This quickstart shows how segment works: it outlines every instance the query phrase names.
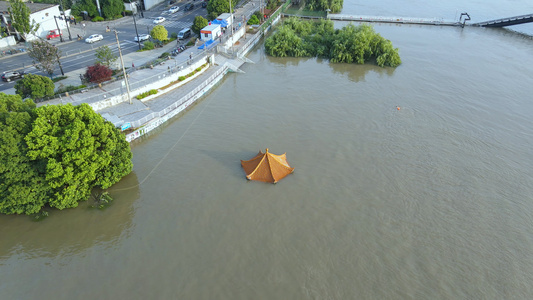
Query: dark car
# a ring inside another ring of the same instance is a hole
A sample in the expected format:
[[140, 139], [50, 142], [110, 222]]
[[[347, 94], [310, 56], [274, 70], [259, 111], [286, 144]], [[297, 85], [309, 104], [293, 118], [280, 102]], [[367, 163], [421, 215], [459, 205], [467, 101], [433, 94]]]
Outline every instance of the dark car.
[[22, 72], [18, 72], [14, 71], [16, 72], [4, 72], [1, 77], [3, 81], [8, 82], [13, 81], [11, 80], [19, 79], [24, 77], [24, 73]]
[[194, 9], [194, 5], [193, 3], [189, 3], [185, 5], [184, 10], [185, 11], [189, 11]]
[[206, 8], [207, 6], [207, 2], [203, 1], [205, 2], [202, 2], [202, 8]]

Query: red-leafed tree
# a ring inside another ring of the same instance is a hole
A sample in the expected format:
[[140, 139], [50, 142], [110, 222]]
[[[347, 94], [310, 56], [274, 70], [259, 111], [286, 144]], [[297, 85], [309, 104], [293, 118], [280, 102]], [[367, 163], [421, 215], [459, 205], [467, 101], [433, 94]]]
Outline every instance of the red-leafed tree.
[[96, 64], [88, 67], [85, 76], [88, 81], [94, 83], [100, 83], [111, 79], [112, 74], [112, 70], [108, 67], [104, 65], [98, 64]]

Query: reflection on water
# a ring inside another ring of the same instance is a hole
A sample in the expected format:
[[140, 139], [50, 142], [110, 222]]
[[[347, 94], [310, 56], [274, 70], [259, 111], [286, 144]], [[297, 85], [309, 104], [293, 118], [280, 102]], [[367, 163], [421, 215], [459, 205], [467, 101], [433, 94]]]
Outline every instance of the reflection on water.
[[[108, 191], [114, 200], [108, 208], [101, 210], [89, 207], [90, 201], [80, 203], [77, 208], [61, 210], [51, 210], [48, 217], [39, 222], [33, 222], [30, 217], [0, 215], [0, 226], [2, 230], [0, 248], [0, 260], [15, 256], [21, 259], [28, 259], [44, 257], [63, 257], [79, 255], [88, 249], [96, 245], [108, 243], [119, 243], [121, 236], [125, 234], [132, 225], [133, 212], [133, 204], [139, 195], [139, 189], [135, 172], [132, 172]], [[119, 193], [114, 193], [115, 189], [126, 188]]]
[[[110, 189], [116, 203], [104, 211], [80, 208], [58, 212], [39, 224], [11, 217], [0, 217], [0, 274], [10, 274], [0, 282], [0, 297], [8, 299], [77, 299], [81, 298], [188, 299], [529, 299], [533, 292], [533, 219], [533, 185], [531, 151], [533, 144], [533, 95], [531, 40], [482, 28], [463, 30], [457, 28], [376, 26], [376, 30], [399, 46], [403, 64], [392, 71], [371, 65], [338, 66], [318, 59], [279, 59], [267, 57], [260, 48], [249, 55], [255, 63], [242, 66], [246, 74], [228, 74], [221, 85], [187, 112], [133, 146], [135, 172]], [[247, 181], [239, 162], [268, 147], [273, 153], [285, 153], [295, 173], [274, 185]]]

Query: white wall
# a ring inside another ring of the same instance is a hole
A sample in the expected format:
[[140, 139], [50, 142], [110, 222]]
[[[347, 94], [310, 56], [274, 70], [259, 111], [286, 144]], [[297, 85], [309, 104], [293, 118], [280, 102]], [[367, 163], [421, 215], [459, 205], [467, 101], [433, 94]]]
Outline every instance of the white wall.
[[[38, 37], [42, 38], [46, 38], [48, 32], [53, 29], [58, 29], [54, 20], [54, 16], [58, 17], [61, 16], [59, 8], [59, 5], [56, 5], [47, 9], [33, 13], [30, 16], [31, 20], [29, 21], [32, 22], [35, 20], [35, 22], [40, 24], [40, 26], [35, 35], [36, 36], [28, 36], [28, 40], [33, 40]], [[66, 29], [66, 25], [64, 20], [57, 19], [58, 25], [61, 30]], [[64, 31], [62, 35], [65, 35]]]

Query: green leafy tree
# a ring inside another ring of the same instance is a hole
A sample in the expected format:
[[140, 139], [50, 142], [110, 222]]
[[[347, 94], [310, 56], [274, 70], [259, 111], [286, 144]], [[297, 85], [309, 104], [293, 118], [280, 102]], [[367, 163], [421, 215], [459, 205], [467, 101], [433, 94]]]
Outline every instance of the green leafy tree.
[[247, 23], [249, 25], [259, 25], [260, 23], [260, 21], [258, 17], [255, 14], [251, 16]]
[[157, 25], [155, 26], [154, 26], [150, 33], [151, 37], [161, 42], [168, 40], [168, 32], [163, 25]]
[[73, 15], [77, 16], [81, 16], [81, 12], [83, 11], [87, 11], [88, 15], [91, 17], [95, 17], [99, 15], [97, 7], [94, 1], [92, 0], [81, 0], [72, 5], [71, 12]]
[[194, 33], [199, 36], [200, 34], [201, 29], [202, 29], [207, 26], [208, 26], [208, 22], [207, 19], [206, 19], [201, 16], [196, 16], [194, 20], [193, 24], [191, 28]]
[[[207, 9], [208, 17], [209, 20], [213, 20], [223, 13], [229, 13], [230, 11], [230, 4], [229, 0], [209, 0], [209, 1], [206, 8]], [[235, 1], [230, 2], [233, 10], [235, 6]]]
[[7, 95], [0, 92], [0, 213], [7, 214], [33, 214], [39, 212], [46, 203], [51, 191], [50, 187], [45, 182], [45, 165], [40, 161], [31, 161], [26, 155], [28, 150], [26, 142], [24, 138], [31, 130], [31, 125], [36, 115], [34, 114], [35, 105], [31, 99], [23, 101], [19, 95]]
[[111, 68], [112, 65], [116, 62], [118, 58], [112, 51], [108, 46], [102, 46], [98, 48], [97, 48], [95, 52], [96, 59], [96, 63], [107, 66], [107, 67]]
[[331, 20], [322, 20], [314, 22], [304, 21], [298, 18], [288, 18], [284, 23], [275, 33], [266, 39], [265, 44], [265, 50], [269, 55], [281, 57], [289, 56], [294, 57], [322, 57], [329, 58], [331, 62], [342, 63], [356, 63], [361, 64], [374, 59], [378, 65], [382, 67], [387, 66], [395, 67], [402, 63], [397, 48], [393, 48], [392, 43], [382, 37], [374, 31], [372, 26], [366, 25], [355, 26], [351, 24], [341, 29], [335, 30]]
[[49, 96], [53, 96], [54, 92], [55, 86], [52, 80], [48, 77], [34, 74], [26, 74], [23, 78], [16, 83], [14, 87], [17, 94], [24, 98], [29, 98], [38, 99]]
[[300, 37], [290, 28], [286, 26], [282, 26], [275, 34], [268, 38], [265, 42], [265, 49], [268, 54], [272, 56], [283, 57], [302, 57], [309, 56], [305, 49], [304, 40]]
[[34, 34], [39, 28], [40, 24], [36, 23], [34, 19], [33, 22], [30, 22], [30, 16], [31, 12], [28, 6], [21, 0], [9, 0], [9, 4], [8, 11], [10, 15], [11, 19], [12, 27], [21, 35], [24, 40], [27, 40], [27, 36], [30, 34]]
[[32, 100], [23, 101], [20, 96], [0, 94], [0, 213], [9, 214], [36, 214], [46, 205], [60, 209], [77, 206], [79, 201], [87, 200], [93, 188], [106, 189], [131, 172], [133, 166], [131, 160], [132, 154], [128, 143], [118, 129], [95, 112], [86, 103], [78, 106], [66, 105], [48, 105], [36, 109]]
[[326, 9], [330, 9], [332, 13], [340, 12], [342, 10], [343, 4], [343, 0], [306, 0], [306, 6], [309, 10], [318, 11], [326, 11]]
[[118, 16], [120, 16], [125, 9], [124, 2], [121, 0], [99, 0], [101, 1], [102, 13], [104, 18], [107, 19], [113, 19]]
[[153, 42], [149, 41], [145, 41], [143, 44], [143, 49], [150, 50], [154, 49], [155, 46]]
[[104, 120], [102, 116], [93, 111], [89, 105], [84, 103], [78, 106], [69, 105], [55, 105], [41, 106], [35, 110], [37, 116], [34, 120], [32, 130], [24, 137], [28, 147], [27, 157], [34, 161], [40, 161], [44, 164], [46, 184], [52, 189], [48, 202], [50, 206], [60, 209], [76, 207], [79, 201], [84, 201], [88, 199], [92, 188], [97, 187], [106, 189], [132, 171], [131, 151], [125, 138], [113, 124]]
[[33, 60], [35, 67], [43, 72], [52, 76], [56, 65], [59, 61], [61, 53], [59, 49], [55, 46], [46, 41], [42, 40], [37, 40], [31, 42], [31, 49], [29, 49], [28, 54]]

